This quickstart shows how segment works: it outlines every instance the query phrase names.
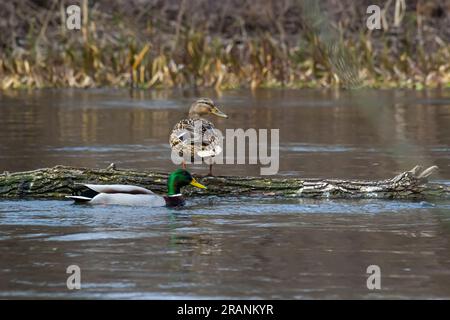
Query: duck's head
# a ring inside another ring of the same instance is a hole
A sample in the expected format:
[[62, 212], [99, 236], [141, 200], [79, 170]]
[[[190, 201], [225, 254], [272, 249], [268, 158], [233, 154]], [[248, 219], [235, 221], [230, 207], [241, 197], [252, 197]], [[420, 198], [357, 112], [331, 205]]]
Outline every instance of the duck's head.
[[197, 188], [206, 189], [206, 187], [195, 180], [192, 176], [187, 170], [181, 169], [177, 169], [169, 175], [167, 184], [168, 188], [168, 196], [175, 196], [181, 194], [181, 188], [185, 186], [190, 185], [197, 187]]
[[220, 110], [219, 109], [210, 98], [201, 98], [192, 104], [189, 111], [189, 117], [192, 118], [199, 117], [211, 114], [220, 117], [224, 118], [228, 118], [228, 116]]

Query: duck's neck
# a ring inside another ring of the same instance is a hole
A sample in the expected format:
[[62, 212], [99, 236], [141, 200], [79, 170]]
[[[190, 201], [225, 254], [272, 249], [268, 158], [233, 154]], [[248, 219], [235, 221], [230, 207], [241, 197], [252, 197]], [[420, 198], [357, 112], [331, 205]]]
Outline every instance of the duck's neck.
[[168, 186], [168, 190], [167, 195], [169, 197], [178, 196], [176, 195], [181, 195], [181, 188], [176, 182], [173, 176], [169, 176], [167, 186]]
[[164, 197], [166, 204], [166, 206], [171, 207], [183, 206], [185, 202], [183, 197], [181, 193], [181, 188], [176, 182], [173, 177], [169, 177], [168, 184], [168, 189], [167, 196]]
[[190, 111], [188, 115], [189, 118], [192, 119], [201, 119], [201, 115], [194, 111]]

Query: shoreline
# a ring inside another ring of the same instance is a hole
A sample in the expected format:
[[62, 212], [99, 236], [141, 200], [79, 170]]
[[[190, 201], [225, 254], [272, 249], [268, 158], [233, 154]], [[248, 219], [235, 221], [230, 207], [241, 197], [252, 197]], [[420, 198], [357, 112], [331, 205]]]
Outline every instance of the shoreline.
[[[64, 27], [66, 18], [64, 3], [48, 6], [40, 5], [31, 0], [26, 0], [12, 9], [6, 4], [0, 4], [0, 17], [4, 22], [0, 29], [5, 36], [0, 41], [0, 90], [55, 87], [89, 88], [93, 87], [148, 88], [214, 88], [219, 91], [228, 89], [245, 88], [404, 88], [420, 90], [426, 88], [450, 88], [450, 33], [447, 28], [450, 16], [439, 0], [420, 4], [408, 4], [400, 22], [395, 26], [393, 7], [385, 12], [386, 25], [380, 30], [369, 30], [366, 25], [367, 14], [365, 3], [348, 12], [349, 0], [340, 1], [335, 7], [320, 7], [317, 1], [280, 2], [280, 6], [266, 3], [245, 3], [232, 8], [225, 3], [206, 1], [209, 6], [202, 6], [200, 2], [186, 6], [184, 1], [176, 1], [171, 5], [159, 0], [148, 0], [144, 9], [139, 2], [115, 3], [100, 0], [94, 4], [82, 0], [83, 23], [80, 30], [70, 30]], [[25, 19], [32, 11], [35, 20]]]

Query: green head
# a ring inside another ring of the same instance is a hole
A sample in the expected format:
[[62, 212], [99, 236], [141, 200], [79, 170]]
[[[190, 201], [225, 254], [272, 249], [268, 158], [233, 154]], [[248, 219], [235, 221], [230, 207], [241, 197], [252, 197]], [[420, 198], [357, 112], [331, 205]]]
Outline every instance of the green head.
[[181, 193], [181, 188], [185, 186], [190, 185], [194, 186], [198, 188], [206, 189], [206, 187], [196, 181], [189, 172], [183, 169], [178, 169], [174, 171], [169, 175], [167, 184], [168, 188], [168, 196], [171, 196], [176, 195]]

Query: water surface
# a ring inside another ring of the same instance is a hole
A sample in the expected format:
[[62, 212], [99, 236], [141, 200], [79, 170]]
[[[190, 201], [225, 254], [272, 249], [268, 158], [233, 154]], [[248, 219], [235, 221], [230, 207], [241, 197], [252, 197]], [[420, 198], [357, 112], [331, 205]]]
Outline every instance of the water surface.
[[[184, 209], [74, 206], [70, 201], [0, 200], [0, 298], [124, 298], [128, 299], [179, 298], [450, 298], [450, 201], [329, 200], [208, 197], [191, 199]], [[405, 91], [353, 91], [285, 90], [231, 91], [219, 96], [213, 92], [138, 91], [131, 94], [125, 90], [41, 90], [43, 91], [3, 93], [0, 97], [0, 171], [28, 170], [60, 164], [93, 167], [105, 167], [114, 161], [119, 167], [168, 171], [176, 167], [171, 164], [167, 138], [171, 128], [187, 111], [188, 106], [196, 95], [211, 96], [231, 118], [214, 120], [219, 128], [280, 128], [280, 175], [310, 177], [349, 177], [367, 179], [388, 178], [417, 164], [438, 165], [441, 171], [433, 179], [450, 184], [450, 93], [446, 91], [417, 92]], [[218, 174], [259, 175], [259, 165], [225, 165], [214, 168]], [[82, 273], [82, 290], [69, 291], [66, 286], [66, 267], [78, 264]], [[374, 264], [380, 266], [382, 274], [382, 290], [371, 291], [366, 288], [367, 267]], [[208, 170], [203, 166], [194, 166], [192, 172], [202, 174]]]

